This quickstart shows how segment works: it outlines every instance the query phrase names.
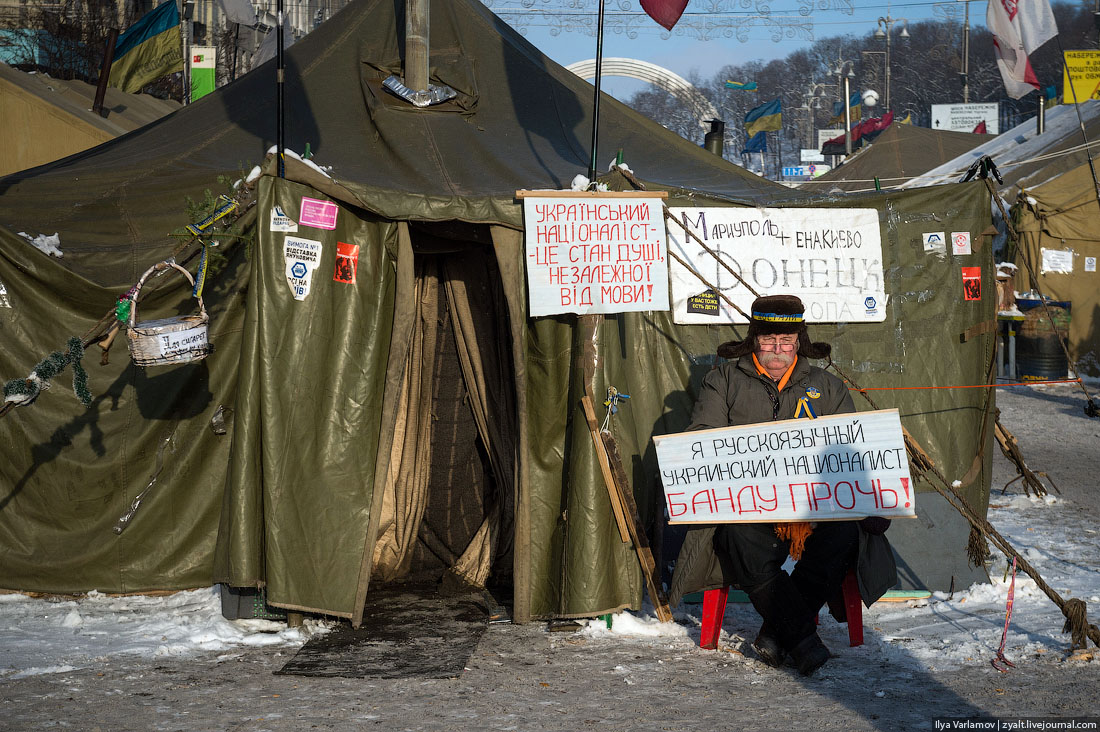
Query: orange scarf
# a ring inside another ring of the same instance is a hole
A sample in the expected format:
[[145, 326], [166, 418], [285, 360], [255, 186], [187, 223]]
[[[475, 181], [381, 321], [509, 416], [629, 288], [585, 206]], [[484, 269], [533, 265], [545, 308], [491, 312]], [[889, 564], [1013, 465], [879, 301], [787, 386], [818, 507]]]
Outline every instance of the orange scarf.
[[[775, 523], [774, 528], [776, 536], [782, 540], [790, 541], [789, 554], [796, 562], [802, 555], [806, 541], [812, 532], [812, 525], [808, 522]], [[777, 387], [780, 392], [786, 387], [792, 374], [797, 360], [797, 355], [795, 359], [779, 381]], [[769, 378], [772, 378], [753, 353], [753, 359], [754, 365], [760, 374]]]

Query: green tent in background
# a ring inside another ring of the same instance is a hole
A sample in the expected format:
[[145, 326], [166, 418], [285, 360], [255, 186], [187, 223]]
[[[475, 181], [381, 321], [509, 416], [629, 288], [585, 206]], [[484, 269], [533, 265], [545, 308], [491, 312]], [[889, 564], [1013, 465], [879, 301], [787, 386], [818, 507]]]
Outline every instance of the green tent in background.
[[[455, 100], [419, 110], [384, 92], [380, 82], [400, 69], [403, 20], [389, 1], [359, 0], [287, 51], [287, 145], [300, 151], [308, 144], [332, 175], [289, 159], [285, 180], [272, 176], [270, 159], [238, 226], [253, 237], [249, 246], [224, 244], [225, 262], [204, 289], [215, 352], [200, 363], [136, 368], [117, 343], [102, 366], [93, 347], [86, 358], [94, 401], [86, 410], [60, 386], [0, 420], [0, 587], [15, 590], [133, 592], [210, 585], [265, 586], [272, 605], [360, 619], [370, 584], [424, 573], [513, 588], [515, 619], [594, 615], [640, 604], [643, 587], [634, 550], [619, 539], [579, 403], [584, 362], [595, 352], [594, 392], [612, 385], [633, 397], [612, 422], [645, 524], [659, 526], [660, 501], [651, 436], [683, 429], [699, 382], [734, 327], [673, 325], [670, 312], [631, 313], [603, 318], [593, 339], [572, 316], [528, 318], [519, 189], [561, 189], [587, 168], [592, 88], [545, 57], [477, 1], [432, 4], [432, 82], [454, 88]], [[155, 124], [65, 160], [0, 180], [0, 276], [11, 307], [0, 307], [0, 375], [22, 377], [50, 350], [89, 330], [150, 264], [167, 257], [179, 240], [166, 236], [187, 222], [187, 200], [264, 157], [274, 138], [274, 66], [270, 63]], [[609, 160], [618, 148], [649, 189], [669, 191], [669, 206], [787, 205], [876, 208], [880, 215], [888, 300], [885, 323], [815, 325], [814, 336], [832, 341], [837, 364], [866, 387], [988, 384], [992, 365], [994, 305], [987, 192], [981, 183], [845, 198], [811, 198], [748, 174], [605, 97], [601, 107], [601, 149]], [[989, 499], [993, 390], [874, 392], [879, 408], [898, 407], [907, 428], [981, 512]], [[905, 585], [947, 590], [985, 576], [966, 565], [967, 526], [930, 490], [917, 499], [922, 518], [891, 528]], [[336, 214], [331, 229], [308, 229], [323, 251], [305, 300], [295, 300], [286, 282], [283, 232], [271, 230], [275, 207], [297, 222], [306, 198]], [[981, 267], [984, 298], [964, 301], [959, 260], [925, 255], [921, 234], [931, 230], [971, 231], [977, 252], [961, 264]], [[184, 281], [167, 275], [153, 280], [139, 304], [143, 319], [194, 310]], [[59, 233], [63, 258], [48, 258], [16, 233]], [[142, 504], [122, 534], [111, 529], [146, 487]], [[631, 188], [633, 176], [608, 175], [612, 188]]]

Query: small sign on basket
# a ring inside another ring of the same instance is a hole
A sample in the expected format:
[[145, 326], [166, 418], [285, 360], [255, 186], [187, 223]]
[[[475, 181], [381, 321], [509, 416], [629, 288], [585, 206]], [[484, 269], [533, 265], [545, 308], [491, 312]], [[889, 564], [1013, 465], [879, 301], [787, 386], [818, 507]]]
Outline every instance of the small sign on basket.
[[201, 360], [212, 351], [208, 339], [208, 317], [201, 296], [197, 296], [199, 313], [136, 323], [137, 305], [141, 290], [151, 275], [171, 268], [182, 274], [193, 288], [194, 280], [188, 271], [174, 262], [164, 261], [156, 264], [145, 272], [134, 289], [128, 322], [127, 336], [132, 359], [135, 364], [143, 366], [185, 363]]

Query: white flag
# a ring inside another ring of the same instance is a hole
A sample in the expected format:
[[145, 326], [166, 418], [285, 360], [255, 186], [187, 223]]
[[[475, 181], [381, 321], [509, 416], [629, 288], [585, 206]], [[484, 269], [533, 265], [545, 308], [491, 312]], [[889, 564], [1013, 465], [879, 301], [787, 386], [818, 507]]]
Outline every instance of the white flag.
[[1040, 86], [1028, 57], [1038, 48], [1057, 34], [1057, 28], [1049, 0], [988, 0], [986, 21], [987, 26], [993, 34], [996, 59], [1008, 94], [1013, 98], [1019, 98]]
[[256, 14], [254, 9], [250, 0], [219, 0], [221, 6], [224, 14], [228, 22], [249, 26], [255, 25], [256, 20]]

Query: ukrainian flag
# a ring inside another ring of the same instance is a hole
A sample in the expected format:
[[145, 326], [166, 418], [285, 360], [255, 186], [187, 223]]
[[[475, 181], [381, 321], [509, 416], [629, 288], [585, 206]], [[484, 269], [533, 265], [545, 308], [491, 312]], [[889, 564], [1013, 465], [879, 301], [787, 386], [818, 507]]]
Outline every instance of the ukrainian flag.
[[170, 73], [183, 70], [182, 42], [178, 30], [180, 18], [176, 0], [167, 0], [145, 15], [118, 38], [108, 84], [127, 92], [137, 92], [147, 84]]
[[[861, 118], [861, 95], [859, 91], [852, 93], [849, 102], [851, 123], [858, 122]], [[829, 123], [843, 125], [844, 123], [844, 110], [842, 102], [833, 102], [833, 109], [834, 116], [830, 119]]]
[[777, 130], [781, 130], [781, 100], [779, 98], [753, 109], [746, 115], [744, 122], [747, 135], [751, 138], [759, 132]]

